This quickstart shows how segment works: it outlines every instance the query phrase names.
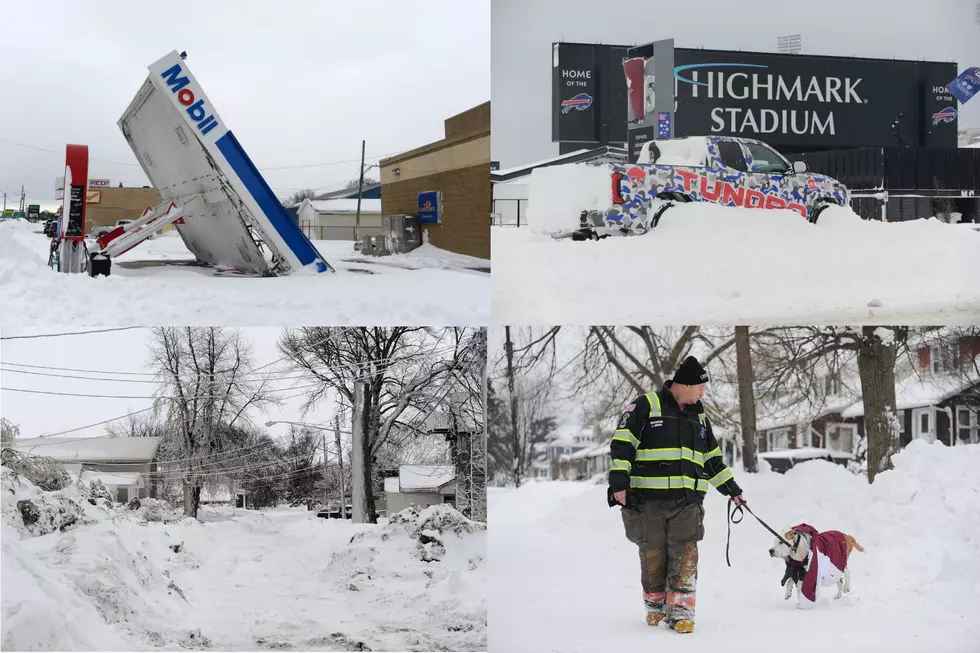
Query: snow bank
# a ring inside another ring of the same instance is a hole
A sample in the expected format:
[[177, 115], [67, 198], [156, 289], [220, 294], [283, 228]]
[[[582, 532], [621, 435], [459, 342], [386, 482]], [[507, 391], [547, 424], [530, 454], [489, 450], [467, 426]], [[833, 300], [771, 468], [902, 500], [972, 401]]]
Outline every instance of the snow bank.
[[611, 198], [610, 165], [571, 164], [560, 166], [553, 166], [534, 169], [530, 175], [527, 211], [528, 231], [545, 234], [570, 232], [578, 228], [578, 217], [583, 210], [605, 210]]
[[438, 505], [423, 509], [413, 507], [394, 515], [387, 525], [360, 533], [353, 537], [348, 547], [336, 553], [321, 577], [363, 600], [368, 600], [380, 606], [390, 622], [401, 620], [426, 620], [435, 628], [429, 640], [416, 642], [424, 650], [487, 650], [487, 629], [486, 524], [470, 521], [449, 505]]
[[[980, 232], [958, 229], [932, 219], [890, 223], [862, 220], [847, 208], [825, 210], [816, 226], [790, 211], [732, 208], [706, 204], [686, 204], [668, 210], [654, 231], [639, 237], [606, 239], [596, 242], [557, 241], [532, 229], [492, 227], [494, 261], [493, 318], [502, 323], [593, 324], [597, 315], [616, 323], [756, 323], [787, 324], [890, 320], [900, 323], [943, 323], [980, 321], [980, 286], [972, 280], [980, 277]], [[656, 301], [637, 301], [637, 275], [656, 274], [667, 283], [659, 284]], [[549, 204], [545, 221], [568, 216], [568, 205]], [[908, 267], [912, 260], [930, 260], [929, 274], [909, 274]], [[576, 196], [583, 184], [555, 189]]]
[[67, 581], [63, 575], [49, 567], [24, 548], [12, 537], [10, 528], [4, 528], [2, 534], [2, 609], [2, 650], [7, 651], [69, 651], [104, 650], [121, 651], [132, 650], [130, 645], [103, 620], [91, 602]]
[[663, 636], [686, 651], [747, 650], [769, 650], [774, 642], [790, 642], [798, 653], [861, 653], [874, 649], [900, 653], [933, 650], [949, 653], [971, 653], [977, 650], [975, 607], [980, 599], [980, 485], [976, 482], [980, 445], [952, 447], [915, 441], [892, 458], [896, 469], [880, 474], [873, 484], [828, 461], [814, 460], [801, 463], [784, 474], [736, 475], [753, 512], [778, 530], [805, 521], [820, 530], [840, 530], [853, 535], [866, 550], [851, 557], [852, 593], [834, 602], [832, 588], [823, 589], [815, 610], [797, 611], [795, 600], [783, 601], [782, 563], [767, 556], [774, 539], [750, 514], [731, 528], [731, 568], [725, 562], [726, 532], [724, 498], [712, 490], [705, 499], [705, 539], [698, 545], [700, 554], [695, 638], [681, 642], [644, 626], [636, 547], [626, 541], [619, 510], [606, 507], [605, 487], [569, 482], [533, 483], [519, 489], [489, 493], [492, 524], [489, 549], [495, 572], [491, 588], [494, 649], [514, 651], [559, 650], [565, 653], [608, 651], [610, 632], [615, 632], [617, 648], [646, 650]]

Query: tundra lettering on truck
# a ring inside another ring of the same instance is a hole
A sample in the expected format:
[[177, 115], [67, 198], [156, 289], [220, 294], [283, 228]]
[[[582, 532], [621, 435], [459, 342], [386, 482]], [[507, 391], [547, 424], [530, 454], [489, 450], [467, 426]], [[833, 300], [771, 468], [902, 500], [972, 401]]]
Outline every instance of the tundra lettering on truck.
[[162, 73], [162, 77], [172, 92], [176, 93], [178, 102], [184, 106], [188, 115], [197, 125], [202, 134], [206, 134], [217, 126], [218, 122], [213, 115], [208, 113], [204, 106], [204, 98], [197, 99], [193, 90], [189, 87], [190, 81], [187, 76], [180, 76], [182, 72], [182, 66], [176, 64]]
[[752, 209], [783, 209], [793, 211], [814, 224], [828, 206], [848, 206], [850, 198], [847, 189], [835, 179], [810, 172], [800, 163], [792, 164], [776, 151], [760, 141], [736, 137], [705, 136], [645, 142], [638, 163], [610, 163], [611, 201], [606, 210], [584, 210], [579, 218], [579, 230], [572, 235], [578, 239], [601, 237], [608, 235], [635, 235], [645, 233], [656, 227], [666, 210], [680, 203], [701, 202]]

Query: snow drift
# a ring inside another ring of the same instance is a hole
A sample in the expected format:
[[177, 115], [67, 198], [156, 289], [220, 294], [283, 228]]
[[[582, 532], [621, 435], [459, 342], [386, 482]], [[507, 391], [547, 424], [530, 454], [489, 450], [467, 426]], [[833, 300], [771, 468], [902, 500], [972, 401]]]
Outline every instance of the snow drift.
[[645, 626], [636, 548], [626, 540], [619, 510], [606, 507], [605, 487], [573, 482], [532, 483], [518, 490], [491, 490], [489, 552], [495, 571], [491, 589], [494, 647], [518, 653], [545, 650], [578, 653], [608, 651], [610, 633], [615, 633], [617, 647], [634, 650], [679, 646], [682, 651], [767, 650], [779, 641], [800, 652], [864, 653], [872, 649], [906, 653], [928, 650], [956, 653], [976, 652], [978, 632], [974, 612], [980, 598], [980, 487], [976, 480], [980, 445], [949, 447], [916, 440], [893, 458], [895, 469], [879, 475], [873, 484], [833, 463], [818, 460], [802, 463], [785, 473], [736, 474], [753, 511], [777, 530], [803, 521], [821, 530], [839, 530], [854, 535], [866, 550], [851, 557], [852, 593], [835, 602], [832, 589], [822, 591], [814, 610], [800, 611], [794, 600], [784, 601], [780, 583], [784, 564], [767, 556], [774, 538], [749, 515], [731, 527], [731, 568], [725, 564], [725, 499], [712, 490], [706, 498], [706, 537], [700, 544], [696, 629], [690, 638]]
[[[959, 229], [933, 219], [891, 223], [862, 220], [848, 208], [828, 208], [814, 226], [792, 211], [733, 208], [701, 203], [676, 205], [665, 213], [656, 229], [642, 236], [583, 242], [561, 240], [524, 228], [493, 227], [494, 276], [493, 293], [494, 319], [502, 323], [593, 324], [596, 316], [615, 323], [839, 323], [851, 320], [894, 320], [900, 323], [942, 323], [980, 320], [980, 232]], [[637, 301], [651, 278], [657, 279], [656, 300]], [[567, 215], [567, 208], [549, 205], [545, 222]], [[912, 261], [929, 261], [928, 274], [911, 274]]]
[[317, 248], [339, 273], [277, 278], [223, 277], [213, 268], [200, 266], [175, 232], [160, 235], [114, 260], [110, 277], [60, 274], [47, 267], [49, 241], [36, 226], [17, 220], [0, 221], [0, 304], [3, 308], [3, 326], [47, 324], [94, 325], [164, 324], [219, 325], [306, 323], [357, 324], [469, 324], [489, 320], [490, 276], [471, 268], [488, 268], [490, 263], [427, 246], [419, 251], [395, 257], [373, 257], [356, 254], [350, 241], [313, 241]]
[[347, 592], [381, 607], [392, 627], [400, 619], [425, 621], [436, 627], [430, 641], [416, 641], [412, 650], [436, 650], [459, 651], [487, 650], [487, 620], [486, 525], [469, 520], [449, 505], [436, 505], [424, 509], [413, 507], [392, 516], [388, 524], [379, 529], [364, 531], [353, 537], [348, 547], [335, 554], [323, 573], [323, 579]]
[[[447, 505], [397, 514], [391, 523], [355, 525], [345, 521], [321, 519], [306, 510], [281, 509], [259, 512], [224, 507], [203, 509], [198, 520], [181, 517], [165, 502], [143, 499], [138, 509], [83, 499], [76, 486], [44, 493], [24, 478], [3, 469], [2, 627], [3, 650], [299, 649], [304, 650], [485, 650], [487, 639], [485, 525], [469, 521]], [[26, 525], [18, 501], [38, 506], [39, 517]]]

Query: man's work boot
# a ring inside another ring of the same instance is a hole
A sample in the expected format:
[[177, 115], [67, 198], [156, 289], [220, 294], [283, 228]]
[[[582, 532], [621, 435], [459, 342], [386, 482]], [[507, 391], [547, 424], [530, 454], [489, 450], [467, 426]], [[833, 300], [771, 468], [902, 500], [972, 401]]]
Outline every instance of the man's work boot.
[[674, 625], [674, 631], [683, 634], [692, 633], [694, 629], [694, 624], [692, 621], [683, 619], [675, 622]]
[[658, 626], [664, 618], [665, 615], [662, 613], [647, 613], [646, 617], [646, 621], [648, 626]]

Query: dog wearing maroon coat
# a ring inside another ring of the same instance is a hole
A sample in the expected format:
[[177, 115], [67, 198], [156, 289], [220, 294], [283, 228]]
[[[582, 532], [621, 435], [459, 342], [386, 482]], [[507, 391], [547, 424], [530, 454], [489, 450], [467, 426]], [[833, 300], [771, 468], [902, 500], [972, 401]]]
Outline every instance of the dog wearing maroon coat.
[[792, 595], [793, 586], [797, 587], [798, 607], [804, 609], [813, 607], [818, 599], [819, 586], [838, 585], [835, 600], [840, 599], [843, 593], [850, 592], [850, 575], [848, 561], [853, 550], [864, 551], [863, 547], [850, 535], [837, 531], [818, 532], [814, 527], [804, 523], [790, 528], [783, 533], [784, 541], [777, 539], [776, 543], [769, 551], [771, 557], [783, 559], [787, 566], [783, 581], [786, 588], [784, 599], [788, 600]]

